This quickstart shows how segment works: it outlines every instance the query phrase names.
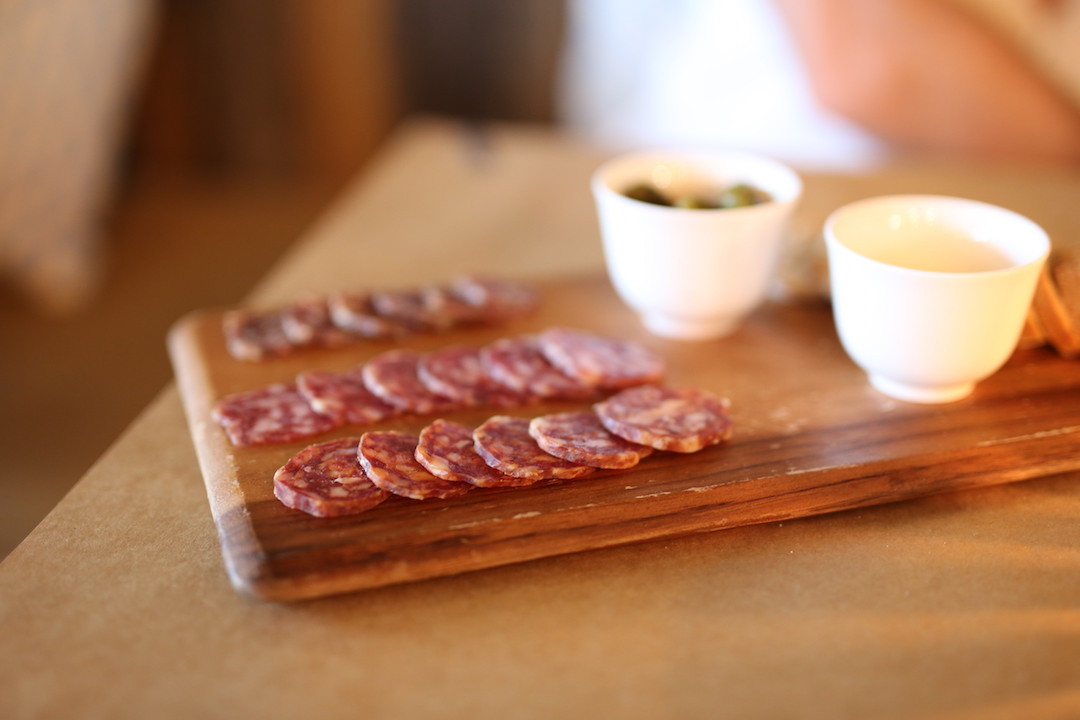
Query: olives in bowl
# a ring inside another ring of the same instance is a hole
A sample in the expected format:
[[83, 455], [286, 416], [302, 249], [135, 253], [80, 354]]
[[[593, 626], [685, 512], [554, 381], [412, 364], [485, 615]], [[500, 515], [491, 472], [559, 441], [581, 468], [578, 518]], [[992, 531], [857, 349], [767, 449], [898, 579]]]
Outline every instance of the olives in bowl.
[[[734, 151], [681, 152], [660, 150], [626, 154], [611, 159], [597, 168], [590, 180], [597, 210], [606, 268], [617, 295], [639, 315], [646, 329], [659, 336], [687, 341], [715, 339], [735, 331], [743, 318], [761, 304], [781, 251], [788, 221], [802, 193], [802, 182], [794, 171], [780, 163], [758, 155]], [[719, 209], [713, 212], [703, 210], [681, 211], [683, 207]]]
[[770, 201], [772, 197], [769, 193], [748, 183], [737, 183], [724, 187], [717, 191], [692, 193], [688, 192], [667, 195], [648, 183], [635, 183], [623, 190], [622, 194], [632, 199], [656, 205], [688, 209], [727, 209], [751, 206]]

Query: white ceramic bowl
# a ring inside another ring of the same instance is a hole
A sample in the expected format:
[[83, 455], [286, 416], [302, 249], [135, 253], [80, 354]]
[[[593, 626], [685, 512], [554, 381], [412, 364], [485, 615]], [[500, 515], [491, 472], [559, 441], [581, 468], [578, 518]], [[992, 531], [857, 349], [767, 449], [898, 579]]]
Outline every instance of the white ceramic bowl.
[[840, 339], [851, 359], [868, 373], [871, 384], [886, 395], [910, 402], [935, 403], [955, 401], [971, 393], [976, 383], [997, 371], [1015, 350], [1032, 300], [1038, 276], [1051, 248], [1047, 234], [1035, 222], [1004, 208], [961, 198], [913, 195], [872, 198], [841, 207], [826, 220], [825, 229], [834, 316]]
[[[645, 326], [656, 335], [687, 340], [714, 338], [728, 334], [763, 301], [781, 251], [786, 225], [802, 193], [802, 182], [793, 170], [768, 158], [740, 152], [651, 152], [622, 155], [602, 165], [593, 175], [592, 188], [597, 207], [608, 273], [619, 296], [640, 315]], [[623, 194], [632, 184], [646, 183], [671, 194], [714, 192], [733, 184], [746, 183], [768, 192], [772, 199], [759, 205], [727, 209], [684, 209], [651, 204], [629, 198]]]

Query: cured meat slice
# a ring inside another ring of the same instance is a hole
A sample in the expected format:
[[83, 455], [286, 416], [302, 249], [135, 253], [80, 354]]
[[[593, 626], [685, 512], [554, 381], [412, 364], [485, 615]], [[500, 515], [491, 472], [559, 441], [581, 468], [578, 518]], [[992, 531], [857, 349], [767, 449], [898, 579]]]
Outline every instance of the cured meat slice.
[[360, 465], [357, 456], [358, 438], [345, 438], [306, 447], [276, 471], [273, 480], [274, 494], [286, 506], [320, 517], [334, 517], [359, 513], [376, 506], [388, 498], [390, 494], [372, 483]]
[[455, 345], [425, 354], [419, 360], [417, 371], [420, 379], [429, 390], [454, 400], [462, 406], [507, 407], [526, 404], [531, 397], [513, 391], [496, 381], [489, 375], [480, 359], [480, 352], [478, 348], [460, 345]]
[[590, 411], [582, 411], [555, 414], [533, 418], [529, 424], [529, 433], [542, 450], [557, 457], [579, 464], [608, 469], [625, 469], [637, 465], [640, 460], [653, 452], [653, 448], [628, 441], [609, 432], [603, 425], [595, 413]]
[[398, 409], [386, 403], [369, 391], [363, 381], [361, 366], [344, 372], [308, 371], [297, 376], [297, 386], [312, 408], [318, 412], [332, 417], [343, 424], [365, 425], [381, 421], [398, 414]]
[[595, 468], [567, 461], [549, 454], [542, 450], [529, 433], [529, 419], [509, 416], [493, 416], [474, 430], [474, 448], [488, 465], [505, 474], [520, 478], [537, 481], [547, 479], [572, 479], [582, 477], [594, 472]]
[[694, 389], [676, 389], [650, 385], [646, 385], [625, 390], [594, 406], [597, 415], [602, 423], [610, 432], [627, 440], [659, 449], [686, 453], [695, 452], [709, 445], [718, 444], [730, 437], [732, 424], [728, 411], [728, 401], [705, 391]]
[[338, 328], [332, 323], [326, 298], [305, 298], [283, 308], [280, 313], [282, 329], [286, 337], [291, 344], [298, 347], [310, 346], [337, 347], [353, 341], [355, 337]]
[[424, 468], [414, 457], [419, 439], [416, 435], [394, 431], [366, 432], [361, 437], [357, 449], [359, 462], [372, 482], [379, 487], [391, 493], [419, 500], [430, 498], [447, 498], [462, 495], [473, 487], [469, 483], [437, 477]]
[[438, 419], [421, 431], [415, 453], [416, 460], [430, 472], [440, 478], [467, 483], [480, 487], [517, 487], [532, 484], [536, 480], [507, 475], [489, 466], [474, 448], [473, 429], [459, 423]]
[[499, 383], [518, 393], [542, 399], [582, 399], [593, 397], [596, 393], [594, 388], [562, 373], [546, 359], [540, 349], [536, 336], [524, 335], [511, 338], [500, 339], [480, 349], [480, 358], [486, 372]]
[[212, 411], [213, 418], [220, 423], [234, 446], [253, 446], [294, 442], [320, 434], [340, 426], [341, 422], [333, 417], [315, 411], [299, 391], [295, 383], [271, 385], [251, 391], [233, 394], [218, 401]]
[[378, 315], [372, 306], [370, 296], [366, 294], [341, 292], [331, 295], [328, 299], [328, 310], [332, 321], [335, 326], [348, 333], [367, 338], [392, 338], [407, 335], [409, 331], [401, 322]]
[[466, 277], [447, 285], [431, 285], [410, 289], [385, 290], [373, 293], [353, 292], [337, 292], [325, 297], [312, 297], [298, 301], [278, 310], [256, 312], [244, 309], [224, 313], [222, 324], [227, 350], [240, 360], [257, 361], [285, 354], [298, 347], [335, 346], [357, 338], [396, 338], [419, 332], [432, 332], [472, 324], [504, 322], [533, 310], [538, 303], [538, 296], [532, 285], [501, 279]]
[[413, 351], [401, 349], [383, 352], [364, 363], [361, 373], [363, 382], [367, 389], [386, 403], [402, 410], [423, 414], [453, 409], [459, 405], [452, 400], [433, 392], [424, 385], [418, 374], [418, 366], [421, 355]]
[[640, 345], [629, 341], [604, 337], [580, 330], [556, 327], [543, 331], [539, 336], [540, 348], [547, 360], [562, 372], [587, 384], [610, 389], [620, 389], [637, 385], [660, 382], [665, 372], [665, 364], [662, 358]]
[[452, 292], [479, 311], [480, 317], [489, 322], [495, 322], [512, 319], [529, 313], [537, 306], [539, 299], [536, 289], [528, 284], [505, 279], [473, 276], [465, 276], [455, 280], [450, 287]]
[[279, 356], [288, 353], [293, 347], [283, 329], [281, 313], [274, 311], [255, 312], [248, 310], [234, 310], [224, 314], [222, 324], [227, 350], [236, 359], [247, 361], [256, 361]]
[[452, 287], [438, 286], [430, 286], [420, 289], [422, 301], [427, 311], [447, 325], [456, 327], [470, 324], [486, 322], [493, 319], [486, 308], [472, 304], [455, 292]]
[[372, 293], [370, 297], [371, 306], [379, 316], [401, 324], [412, 331], [421, 332], [429, 332], [448, 329], [453, 323], [453, 318], [442, 314], [430, 307], [426, 301], [424, 292], [420, 290], [386, 290]]

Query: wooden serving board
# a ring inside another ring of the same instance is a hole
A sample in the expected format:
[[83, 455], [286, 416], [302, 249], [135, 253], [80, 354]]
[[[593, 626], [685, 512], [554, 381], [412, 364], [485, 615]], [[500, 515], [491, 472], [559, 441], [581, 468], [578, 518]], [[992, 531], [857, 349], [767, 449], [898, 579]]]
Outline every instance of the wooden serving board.
[[[233, 448], [209, 415], [213, 403], [226, 394], [290, 380], [308, 369], [346, 369], [392, 346], [382, 342], [363, 342], [345, 349], [307, 351], [276, 360], [252, 364], [231, 359], [223, 344], [220, 312], [199, 312], [182, 319], [170, 333], [169, 346], [231, 581], [241, 592], [273, 601], [297, 600], [465, 572], [567, 553], [898, 501], [928, 494], [1032, 478], [1080, 468], [1080, 366], [1043, 349], [1022, 351], [966, 400], [943, 406], [920, 406], [893, 401], [873, 391], [837, 343], [828, 306], [766, 305], [727, 339], [693, 343], [666, 341], [647, 334], [602, 277], [586, 277], [544, 284], [539, 312], [513, 325], [413, 338], [402, 344], [423, 351], [453, 343], [483, 344], [498, 338], [563, 324], [639, 341], [667, 358], [670, 384], [706, 388], [730, 398], [735, 429], [730, 442], [689, 455], [654, 453], [633, 470], [604, 472], [583, 479], [515, 489], [477, 489], [457, 499], [418, 501], [394, 497], [365, 514], [322, 520], [282, 506], [272, 494], [272, 473], [307, 443], [258, 448]], [[433, 418], [414, 415], [374, 426], [417, 432]], [[531, 416], [584, 406], [559, 403], [523, 408], [513, 414]], [[448, 415], [461, 422], [477, 424], [493, 412], [473, 410]], [[361, 434], [361, 428], [346, 428], [310, 441]]]

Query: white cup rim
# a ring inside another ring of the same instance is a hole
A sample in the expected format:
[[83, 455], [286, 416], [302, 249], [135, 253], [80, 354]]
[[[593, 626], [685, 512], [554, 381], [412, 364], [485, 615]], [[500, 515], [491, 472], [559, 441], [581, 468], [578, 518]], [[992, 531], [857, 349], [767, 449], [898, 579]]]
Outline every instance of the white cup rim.
[[[1044, 262], [1051, 251], [1051, 241], [1045, 229], [1028, 217], [1008, 208], [983, 201], [954, 196], [934, 194], [897, 194], [870, 197], [848, 203], [832, 211], [826, 219], [823, 231], [825, 241], [833, 250], [856, 256], [867, 262], [890, 268], [897, 273], [928, 277], [975, 278], [1017, 272], [1031, 265]], [[879, 260], [853, 248], [838, 236], [837, 227], [845, 218], [857, 212], [889, 206], [898, 207], [924, 207], [961, 208], [995, 214], [1025, 228], [1034, 247], [1025, 250], [1026, 255], [1023, 259], [1015, 260], [1007, 267], [995, 269], [968, 271], [926, 270], [906, 267]]]
[[[611, 158], [599, 165], [592, 174], [591, 183], [594, 193], [615, 196], [626, 202], [644, 206], [659, 212], [688, 212], [683, 208], [643, 203], [623, 195], [623, 184], [635, 179], [641, 181], [643, 173], [631, 169], [653, 164], [674, 164], [693, 167], [704, 176], [709, 176], [718, 182], [748, 182], [770, 193], [771, 199], [763, 203], [736, 208], [716, 209], [725, 213], [759, 211], [764, 207], [795, 203], [800, 199], [803, 191], [802, 179], [794, 169], [776, 159], [759, 153], [730, 149], [691, 150], [687, 149], [653, 149], [624, 153]], [[694, 213], [711, 212], [707, 210], [694, 209]], [[726, 176], [724, 180], [716, 179], [721, 175]]]

